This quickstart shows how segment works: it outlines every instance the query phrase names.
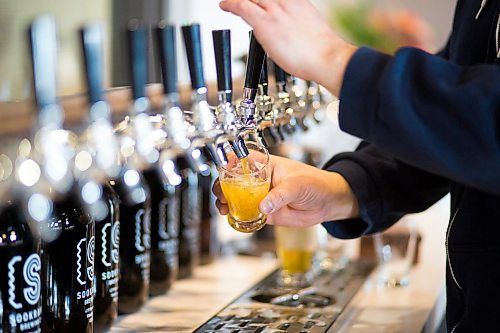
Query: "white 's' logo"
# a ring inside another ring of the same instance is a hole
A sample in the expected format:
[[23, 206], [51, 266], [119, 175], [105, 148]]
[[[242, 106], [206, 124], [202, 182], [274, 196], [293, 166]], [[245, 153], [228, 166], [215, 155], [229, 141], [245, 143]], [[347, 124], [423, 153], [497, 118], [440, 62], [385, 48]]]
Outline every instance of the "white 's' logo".
[[101, 243], [102, 245], [101, 260], [104, 266], [109, 267], [111, 266], [111, 263], [106, 259], [108, 259], [107, 250], [107, 228], [108, 230], [111, 226], [111, 223], [107, 222], [105, 225], [102, 229], [102, 239]]
[[141, 225], [143, 221], [143, 217], [145, 213], [144, 209], [139, 209], [136, 214], [135, 217], [135, 246], [137, 250], [141, 252], [145, 251], [145, 248], [142, 243], [141, 231]]
[[83, 238], [78, 242], [77, 247], [77, 280], [81, 285], [85, 285], [86, 283], [84, 273], [82, 275], [82, 254], [83, 248], [82, 250], [82, 245], [85, 246], [85, 244], [86, 238]]
[[113, 225], [111, 233], [111, 239], [112, 245], [111, 258], [116, 265], [119, 261], [119, 254], [120, 234], [120, 222], [116, 221]]
[[31, 305], [37, 304], [40, 297], [41, 285], [40, 273], [41, 267], [41, 261], [39, 255], [35, 253], [29, 256], [24, 265], [23, 274], [25, 281], [25, 283], [29, 286], [23, 289], [24, 296], [27, 302]]
[[87, 268], [87, 273], [89, 280], [93, 280], [94, 276], [94, 268], [95, 248], [95, 238], [96, 237], [92, 236], [87, 246], [87, 259], [89, 263], [88, 267]]
[[159, 204], [159, 211], [158, 218], [159, 216], [158, 227], [158, 233], [160, 238], [164, 240], [168, 240], [169, 238], [168, 232], [166, 227], [168, 222], [168, 212], [169, 198], [168, 197], [162, 199]]
[[[29, 256], [26, 260], [23, 267], [23, 275], [25, 283], [28, 286], [23, 289], [23, 294], [25, 299], [28, 304], [33, 305], [37, 304], [40, 298], [41, 284], [40, 274], [41, 266], [41, 261], [38, 254], [34, 253]], [[8, 285], [9, 303], [13, 308], [18, 309], [22, 308], [22, 303], [16, 302], [15, 287], [16, 282], [15, 279], [15, 264], [22, 261], [21, 256], [15, 256], [8, 262]]]

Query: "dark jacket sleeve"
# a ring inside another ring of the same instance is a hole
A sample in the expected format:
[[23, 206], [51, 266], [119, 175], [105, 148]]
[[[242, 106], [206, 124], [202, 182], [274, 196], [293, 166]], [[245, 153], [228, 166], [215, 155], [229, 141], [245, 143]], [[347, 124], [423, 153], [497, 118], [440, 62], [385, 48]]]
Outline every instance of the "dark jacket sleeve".
[[441, 177], [436, 176], [397, 160], [372, 144], [362, 144], [356, 152], [338, 154], [327, 163], [324, 168], [341, 174], [349, 184], [358, 201], [360, 212], [360, 218], [338, 221], [327, 222], [323, 224], [330, 234], [338, 238], [353, 238], [385, 230], [406, 214], [425, 210], [445, 195], [449, 190], [449, 181]]
[[392, 57], [368, 48], [360, 48], [349, 62], [344, 78], [340, 96], [340, 125], [343, 130], [375, 144], [401, 161], [459, 183], [495, 194], [500, 194], [500, 67], [493, 65], [483, 65], [464, 67], [453, 64], [441, 58], [413, 48], [402, 48]]

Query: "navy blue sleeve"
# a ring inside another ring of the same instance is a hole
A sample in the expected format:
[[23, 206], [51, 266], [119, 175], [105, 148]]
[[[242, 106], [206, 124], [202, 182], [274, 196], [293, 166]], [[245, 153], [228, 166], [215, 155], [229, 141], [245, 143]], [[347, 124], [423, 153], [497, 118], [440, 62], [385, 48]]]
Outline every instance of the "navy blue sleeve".
[[493, 65], [483, 65], [464, 67], [453, 64], [439, 57], [414, 48], [402, 48], [392, 57], [368, 48], [360, 48], [349, 62], [344, 78], [340, 96], [340, 125], [343, 130], [377, 145], [396, 158], [413, 166], [459, 183], [495, 194], [500, 194], [500, 67]]
[[397, 160], [372, 144], [363, 144], [354, 152], [338, 154], [327, 163], [324, 168], [341, 174], [349, 184], [358, 201], [360, 218], [322, 223], [328, 232], [339, 239], [353, 238], [385, 230], [400, 219], [405, 214], [423, 211], [444, 196], [449, 190], [449, 181], [443, 178], [424, 171]]

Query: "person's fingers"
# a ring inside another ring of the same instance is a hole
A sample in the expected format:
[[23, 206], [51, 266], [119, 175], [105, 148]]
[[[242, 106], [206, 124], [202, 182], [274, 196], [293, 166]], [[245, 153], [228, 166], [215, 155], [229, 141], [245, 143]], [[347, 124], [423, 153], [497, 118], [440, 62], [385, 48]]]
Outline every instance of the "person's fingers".
[[299, 194], [299, 188], [296, 183], [292, 181], [288, 181], [280, 184], [272, 189], [268, 194], [262, 201], [259, 206], [260, 211], [265, 214], [270, 214], [278, 211], [293, 201], [296, 200]]
[[213, 188], [212, 186], [212, 191], [217, 198], [224, 204], [227, 204], [227, 200], [224, 195], [221, 188], [220, 181], [217, 179], [214, 183]]
[[[265, 15], [265, 9], [258, 4], [257, 1], [243, 0], [224, 0], [219, 3], [220, 8], [225, 11], [227, 11], [239, 16], [245, 20], [250, 26], [254, 27], [258, 22], [262, 21]], [[270, 1], [268, 0], [259, 0], [262, 1]]]
[[216, 204], [217, 209], [218, 209], [220, 214], [223, 215], [227, 215], [229, 213], [229, 209], [227, 204], [222, 204], [220, 200], [216, 200], [215, 204]]
[[300, 211], [284, 207], [278, 211], [267, 216], [267, 220], [266, 223], [273, 225], [280, 225], [288, 227], [302, 227], [311, 226], [323, 222], [319, 216], [310, 211]]

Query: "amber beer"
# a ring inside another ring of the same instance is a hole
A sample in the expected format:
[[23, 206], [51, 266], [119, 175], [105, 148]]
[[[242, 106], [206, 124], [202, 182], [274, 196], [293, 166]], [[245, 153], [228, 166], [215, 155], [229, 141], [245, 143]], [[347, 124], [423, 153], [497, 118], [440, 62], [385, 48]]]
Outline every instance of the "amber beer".
[[262, 214], [259, 210], [259, 204], [265, 197], [269, 191], [270, 185], [270, 181], [261, 181], [257, 179], [229, 179], [221, 181], [221, 187], [228, 202], [229, 208], [228, 223], [235, 229], [241, 232], [252, 232], [261, 228], [265, 223], [267, 215]]
[[313, 258], [318, 246], [318, 236], [316, 227], [296, 228], [292, 228], [277, 226], [275, 227], [276, 247], [277, 254], [281, 267], [280, 284], [284, 286], [297, 287], [304, 287], [310, 284], [312, 277], [312, 268]]
[[271, 172], [269, 168], [269, 155], [266, 149], [261, 145], [255, 142], [249, 141], [245, 143], [249, 151], [249, 155], [243, 159], [238, 159], [229, 147], [226, 151], [229, 161], [228, 165], [220, 168], [220, 182], [222, 190], [228, 202], [229, 209], [228, 222], [235, 230], [248, 233], [256, 231], [262, 228], [265, 224], [267, 216], [259, 211], [259, 204], [265, 197], [269, 191], [271, 179]]

